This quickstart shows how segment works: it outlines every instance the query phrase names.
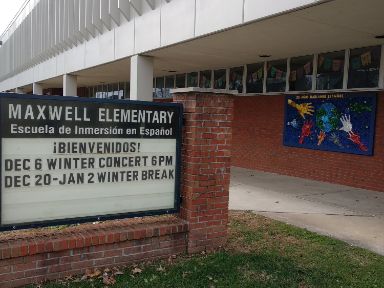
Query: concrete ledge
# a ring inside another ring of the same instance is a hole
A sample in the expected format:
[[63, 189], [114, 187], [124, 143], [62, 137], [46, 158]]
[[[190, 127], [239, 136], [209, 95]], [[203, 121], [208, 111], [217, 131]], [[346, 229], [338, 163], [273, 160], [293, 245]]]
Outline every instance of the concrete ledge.
[[193, 87], [189, 87], [187, 88], [183, 88], [171, 89], [170, 92], [171, 94], [180, 93], [204, 93], [223, 94], [231, 94], [235, 95], [239, 94], [237, 90], [216, 89], [205, 88]]

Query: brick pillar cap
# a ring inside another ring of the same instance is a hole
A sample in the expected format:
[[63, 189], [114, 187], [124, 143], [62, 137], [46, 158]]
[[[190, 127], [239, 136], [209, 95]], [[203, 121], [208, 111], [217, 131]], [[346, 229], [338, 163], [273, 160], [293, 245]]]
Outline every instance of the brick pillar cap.
[[183, 88], [171, 89], [170, 92], [171, 94], [186, 93], [204, 93], [223, 94], [230, 94], [234, 95], [239, 94], [237, 90], [217, 89], [204, 88], [194, 87], [189, 87], [187, 88]]

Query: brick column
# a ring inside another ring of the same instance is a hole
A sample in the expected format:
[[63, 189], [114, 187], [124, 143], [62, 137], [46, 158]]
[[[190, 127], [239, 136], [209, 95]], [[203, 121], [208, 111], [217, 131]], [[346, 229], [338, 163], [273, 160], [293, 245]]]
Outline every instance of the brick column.
[[227, 234], [231, 152], [233, 108], [233, 96], [225, 94], [204, 93], [196, 92], [174, 93], [174, 102], [182, 103], [184, 107], [184, 119], [183, 146], [182, 191], [181, 217], [189, 222], [188, 253], [194, 253], [214, 249], [220, 247], [226, 242]]

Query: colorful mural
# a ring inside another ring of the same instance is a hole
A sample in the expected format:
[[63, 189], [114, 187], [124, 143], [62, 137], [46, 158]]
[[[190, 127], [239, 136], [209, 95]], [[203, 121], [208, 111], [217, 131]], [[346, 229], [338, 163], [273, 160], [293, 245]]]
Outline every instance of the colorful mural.
[[373, 155], [376, 108], [376, 93], [368, 92], [357, 92], [355, 93], [310, 94], [300, 95], [288, 95], [286, 98], [286, 107], [284, 131], [284, 146], [290, 146], [318, 150], [331, 151], [363, 155]]

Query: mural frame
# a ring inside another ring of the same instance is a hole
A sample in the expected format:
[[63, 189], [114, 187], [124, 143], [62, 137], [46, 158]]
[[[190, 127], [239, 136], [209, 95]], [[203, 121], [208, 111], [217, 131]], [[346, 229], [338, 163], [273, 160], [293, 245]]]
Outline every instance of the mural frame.
[[[377, 92], [366, 92], [357, 92], [310, 93], [300, 94], [286, 94], [284, 98], [284, 110], [283, 145], [289, 147], [302, 148], [306, 149], [351, 154], [367, 156], [373, 156], [374, 152], [375, 130], [377, 106]], [[359, 117], [364, 120], [358, 122]], [[329, 117], [328, 113], [335, 114]]]

